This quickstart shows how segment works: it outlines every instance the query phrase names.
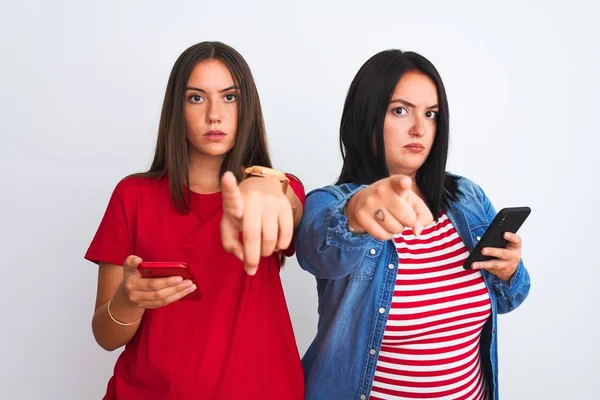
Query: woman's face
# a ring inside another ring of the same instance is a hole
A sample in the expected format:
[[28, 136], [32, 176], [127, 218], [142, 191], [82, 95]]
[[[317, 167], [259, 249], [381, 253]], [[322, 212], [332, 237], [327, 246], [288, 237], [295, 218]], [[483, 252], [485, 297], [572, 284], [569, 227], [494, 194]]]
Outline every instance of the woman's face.
[[233, 148], [235, 142], [237, 127], [239, 88], [235, 84], [232, 76], [227, 66], [218, 60], [210, 59], [199, 63], [195, 66], [188, 80], [185, 93], [184, 113], [187, 139], [190, 154], [202, 158], [210, 157], [223, 159], [228, 152]]
[[438, 103], [437, 88], [433, 81], [426, 75], [417, 71], [411, 71], [404, 74], [397, 84], [386, 112], [384, 123], [384, 139], [386, 163], [390, 174], [402, 174], [414, 177], [418, 169], [423, 165], [431, 150], [435, 138], [438, 112], [439, 108]]

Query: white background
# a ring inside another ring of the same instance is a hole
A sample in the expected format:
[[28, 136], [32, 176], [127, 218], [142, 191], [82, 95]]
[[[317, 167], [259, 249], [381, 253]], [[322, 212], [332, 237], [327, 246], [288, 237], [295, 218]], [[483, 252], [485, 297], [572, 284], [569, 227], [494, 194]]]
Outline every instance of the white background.
[[[520, 232], [524, 241], [523, 256], [533, 279], [530, 297], [516, 312], [500, 317], [500, 386], [503, 399], [598, 399], [597, 389], [599, 349], [597, 328], [599, 293], [597, 207], [599, 195], [598, 126], [600, 51], [597, 5], [577, 1], [528, 3], [501, 1], [496, 6], [459, 2], [353, 2], [337, 1], [250, 4], [245, 2], [57, 1], [3, 1], [0, 10], [0, 236], [2, 277], [0, 295], [0, 399], [99, 399], [103, 394], [118, 352], [107, 353], [94, 342], [90, 326], [96, 290], [96, 267], [82, 258], [99, 222], [115, 184], [124, 176], [148, 168], [152, 156], [162, 100], [169, 72], [177, 56], [190, 45], [205, 40], [220, 40], [238, 49], [251, 65], [261, 97], [275, 166], [301, 176], [308, 190], [334, 182], [342, 164], [338, 146], [339, 121], [346, 90], [359, 67], [373, 54], [388, 47], [420, 52], [436, 65], [446, 83], [451, 113], [451, 146], [449, 169], [479, 182], [497, 207], [529, 205], [534, 211]], [[291, 259], [282, 273], [300, 352], [305, 352], [316, 330], [316, 293], [314, 279]]]

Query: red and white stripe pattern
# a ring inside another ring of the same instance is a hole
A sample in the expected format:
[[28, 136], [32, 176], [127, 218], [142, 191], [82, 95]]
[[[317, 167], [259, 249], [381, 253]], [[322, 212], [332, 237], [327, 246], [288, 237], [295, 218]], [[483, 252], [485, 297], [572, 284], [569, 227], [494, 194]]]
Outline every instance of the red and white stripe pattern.
[[487, 398], [485, 380], [480, 362], [479, 345], [482, 328], [491, 313], [490, 299], [480, 271], [464, 270], [462, 265], [469, 253], [447, 215], [443, 213], [438, 222], [428, 226], [417, 239], [409, 228], [394, 238], [399, 258], [399, 267], [393, 298], [378, 360], [370, 399], [445, 399], [482, 400]]

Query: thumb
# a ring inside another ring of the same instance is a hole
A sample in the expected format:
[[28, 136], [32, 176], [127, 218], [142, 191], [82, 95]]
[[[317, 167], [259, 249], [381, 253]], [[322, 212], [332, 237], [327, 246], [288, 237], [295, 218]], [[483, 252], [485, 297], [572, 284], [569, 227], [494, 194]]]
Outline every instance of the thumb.
[[223, 176], [221, 180], [221, 186], [223, 201], [223, 208], [224, 212], [237, 219], [242, 218], [243, 214], [243, 199], [236, 179], [233, 173], [228, 170]]
[[126, 259], [124, 263], [125, 273], [137, 273], [137, 269], [138, 265], [143, 261], [140, 257], [133, 255], [129, 255]]
[[407, 191], [410, 191], [412, 187], [412, 181], [409, 176], [403, 175], [394, 175], [389, 178], [391, 186], [395, 193], [402, 196], [406, 195]]

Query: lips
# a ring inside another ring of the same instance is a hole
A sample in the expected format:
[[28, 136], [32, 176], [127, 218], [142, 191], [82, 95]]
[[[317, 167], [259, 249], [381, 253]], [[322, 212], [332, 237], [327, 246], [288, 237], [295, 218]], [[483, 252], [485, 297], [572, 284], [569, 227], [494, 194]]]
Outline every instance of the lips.
[[213, 130], [209, 131], [203, 135], [204, 138], [210, 141], [219, 141], [223, 139], [226, 135], [225, 133], [219, 130]]
[[412, 143], [405, 146], [404, 147], [409, 150], [413, 152], [421, 152], [424, 150], [424, 146], [418, 143]]
[[219, 130], [211, 130], [204, 134], [204, 136], [225, 136], [225, 133]]

